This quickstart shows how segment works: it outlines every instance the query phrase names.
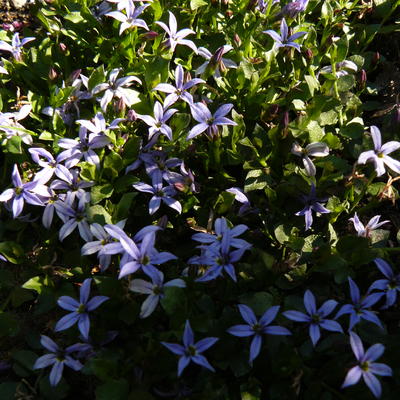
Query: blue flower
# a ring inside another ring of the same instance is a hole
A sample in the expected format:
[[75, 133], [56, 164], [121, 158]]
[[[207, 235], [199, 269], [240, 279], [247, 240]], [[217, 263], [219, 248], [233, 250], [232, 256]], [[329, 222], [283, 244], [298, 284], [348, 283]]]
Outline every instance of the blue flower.
[[349, 330], [350, 330], [363, 319], [367, 320], [373, 323], [382, 328], [382, 324], [376, 314], [368, 310], [368, 308], [375, 304], [382, 297], [383, 293], [374, 293], [365, 297], [361, 300], [360, 292], [358, 287], [354, 281], [350, 277], [348, 278], [350, 289], [350, 293], [353, 304], [346, 304], [342, 306], [335, 317], [336, 319], [345, 314], [350, 314], [350, 321]]
[[194, 336], [188, 319], [186, 322], [183, 337], [183, 345], [173, 343], [161, 342], [165, 347], [175, 354], [179, 355], [180, 357], [178, 364], [178, 376], [180, 376], [184, 370], [191, 361], [212, 371], [215, 372], [214, 368], [210, 365], [208, 361], [201, 353], [203, 352], [215, 344], [219, 339], [215, 337], [210, 337], [202, 339], [194, 344]]
[[294, 214], [297, 216], [303, 216], [304, 214], [305, 220], [306, 225], [304, 230], [308, 230], [311, 226], [313, 222], [312, 210], [313, 211], [323, 214], [325, 213], [329, 213], [331, 212], [320, 203], [326, 201], [326, 199], [320, 199], [316, 197], [316, 189], [314, 184], [311, 185], [311, 190], [309, 195], [302, 195], [302, 200], [305, 205], [304, 209]]
[[40, 341], [43, 347], [44, 347], [51, 352], [38, 358], [34, 364], [33, 369], [40, 369], [52, 365], [52, 367], [49, 378], [51, 386], [56, 386], [61, 379], [64, 367], [64, 364], [76, 371], [78, 371], [83, 368], [83, 365], [77, 360], [71, 357], [71, 353], [87, 349], [88, 345], [86, 344], [78, 343], [68, 347], [64, 350], [59, 347], [55, 342], [45, 335], [41, 335], [41, 339]]
[[307, 290], [304, 295], [304, 303], [307, 313], [307, 314], [297, 311], [290, 310], [283, 313], [284, 316], [289, 319], [298, 322], [304, 322], [309, 324], [309, 334], [313, 344], [315, 346], [320, 338], [320, 328], [330, 331], [343, 333], [343, 329], [338, 322], [326, 318], [334, 309], [338, 303], [334, 300], [326, 300], [321, 307], [317, 311], [315, 298], [313, 294], [310, 290]]
[[261, 349], [262, 341], [262, 334], [279, 335], [291, 335], [291, 332], [286, 328], [279, 326], [269, 326], [271, 322], [275, 319], [280, 307], [278, 306], [273, 306], [268, 309], [258, 321], [251, 308], [242, 304], [237, 306], [243, 318], [247, 323], [248, 325], [243, 324], [233, 326], [226, 331], [234, 336], [243, 337], [254, 336], [251, 343], [249, 363], [252, 364], [254, 359], [258, 356]]
[[186, 283], [181, 279], [174, 279], [164, 283], [164, 274], [160, 271], [156, 270], [151, 276], [152, 281], [151, 283], [147, 281], [140, 279], [135, 279], [130, 282], [129, 287], [130, 290], [137, 293], [148, 294], [148, 296], [141, 306], [140, 318], [145, 318], [152, 314], [159, 302], [164, 296], [164, 287], [178, 287], [182, 288], [186, 287]]
[[20, 61], [22, 60], [22, 47], [29, 42], [35, 40], [35, 37], [27, 37], [23, 39], [22, 38], [22, 42], [19, 37], [19, 33], [14, 33], [12, 40], [11, 45], [8, 43], [2, 40], [0, 40], [0, 50], [6, 51], [11, 53], [13, 56], [15, 60]]
[[287, 24], [283, 17], [280, 27], [281, 35], [276, 32], [272, 30], [263, 31], [263, 33], [268, 34], [275, 42], [277, 48], [284, 47], [292, 47], [299, 51], [301, 46], [293, 41], [304, 35], [308, 32], [301, 31], [289, 36], [289, 32]]
[[380, 258], [376, 258], [374, 261], [379, 270], [384, 274], [387, 279], [382, 279], [374, 281], [368, 290], [369, 293], [373, 290], [380, 290], [386, 292], [386, 304], [381, 308], [387, 308], [391, 306], [396, 302], [397, 296], [397, 292], [400, 291], [400, 274], [395, 274], [387, 262]]
[[385, 364], [373, 362], [382, 355], [384, 351], [384, 346], [381, 344], [376, 344], [372, 346], [366, 351], [364, 350], [362, 342], [359, 336], [353, 332], [350, 332], [350, 343], [354, 354], [358, 362], [358, 365], [350, 369], [348, 372], [342, 387], [343, 388], [356, 384], [362, 376], [364, 381], [375, 397], [379, 398], [382, 390], [380, 382], [375, 375], [384, 376], [392, 376], [392, 369]]
[[213, 137], [218, 135], [219, 126], [228, 125], [237, 125], [235, 122], [225, 117], [225, 115], [229, 113], [233, 107], [233, 104], [225, 104], [219, 107], [213, 115], [212, 115], [207, 106], [202, 103], [198, 102], [191, 105], [191, 112], [193, 117], [198, 123], [189, 132], [186, 140], [192, 139], [200, 134], [205, 131], [210, 139]]
[[71, 312], [60, 319], [57, 323], [55, 327], [56, 332], [68, 329], [70, 327], [76, 323], [78, 323], [78, 327], [84, 339], [88, 339], [90, 326], [89, 312], [93, 311], [105, 301], [109, 299], [107, 296], [96, 296], [89, 300], [90, 291], [90, 287], [92, 279], [88, 278], [83, 283], [80, 289], [80, 298], [79, 302], [73, 298], [68, 296], [61, 296], [58, 300], [58, 305], [62, 308]]

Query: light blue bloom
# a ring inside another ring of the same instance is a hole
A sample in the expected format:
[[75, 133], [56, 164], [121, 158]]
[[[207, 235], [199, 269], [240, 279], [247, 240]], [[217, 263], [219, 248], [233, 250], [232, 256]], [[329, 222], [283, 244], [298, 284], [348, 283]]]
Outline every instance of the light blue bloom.
[[202, 339], [195, 343], [194, 342], [194, 335], [188, 319], [186, 322], [183, 337], [183, 345], [173, 343], [161, 342], [166, 348], [175, 354], [179, 355], [180, 357], [178, 364], [178, 376], [180, 376], [184, 370], [191, 361], [210, 370], [210, 371], [215, 372], [215, 370], [201, 353], [203, 352], [215, 344], [219, 339], [215, 337], [210, 337]]
[[315, 297], [311, 291], [307, 290], [304, 295], [304, 305], [308, 314], [297, 311], [290, 310], [283, 313], [284, 316], [289, 319], [298, 322], [303, 322], [309, 324], [309, 334], [313, 344], [315, 346], [319, 340], [321, 335], [320, 330], [321, 328], [329, 331], [343, 333], [343, 329], [338, 322], [326, 318], [334, 309], [338, 303], [334, 300], [328, 300], [323, 303], [321, 307], [317, 310]]
[[238, 307], [241, 314], [247, 325], [235, 325], [228, 329], [227, 332], [234, 336], [243, 337], [254, 336], [251, 343], [249, 363], [252, 364], [254, 359], [258, 356], [261, 349], [262, 341], [262, 334], [279, 335], [291, 335], [291, 332], [286, 328], [279, 326], [270, 326], [270, 323], [275, 319], [280, 307], [278, 306], [273, 306], [266, 310], [262, 317], [258, 320], [250, 307], [240, 304]]
[[272, 30], [263, 31], [263, 33], [267, 34], [275, 41], [276, 47], [280, 48], [281, 47], [292, 47], [300, 52], [300, 45], [293, 41], [304, 35], [308, 33], [304, 31], [298, 32], [288, 37], [289, 33], [287, 24], [284, 17], [281, 22], [280, 29], [281, 33], [280, 35], [276, 32]]
[[374, 312], [367, 310], [372, 306], [379, 301], [383, 294], [384, 293], [374, 293], [367, 296], [362, 299], [361, 298], [359, 289], [355, 282], [349, 277], [348, 279], [349, 283], [351, 297], [353, 304], [346, 304], [342, 306], [335, 317], [336, 319], [345, 314], [350, 314], [350, 319], [349, 330], [350, 330], [363, 319], [367, 320], [382, 328], [383, 327], [379, 319]]
[[63, 371], [65, 365], [76, 371], [82, 370], [83, 366], [79, 361], [72, 358], [71, 353], [86, 349], [88, 345], [80, 343], [75, 344], [68, 347], [64, 350], [59, 347], [55, 342], [45, 335], [41, 335], [41, 339], [40, 341], [43, 347], [44, 347], [51, 352], [38, 358], [34, 364], [33, 369], [40, 369], [52, 365], [52, 367], [49, 378], [51, 386], [56, 386], [61, 379]]
[[360, 379], [362, 377], [364, 381], [376, 398], [380, 398], [382, 389], [379, 381], [375, 375], [384, 376], [392, 376], [392, 369], [385, 364], [373, 362], [383, 354], [385, 347], [381, 344], [376, 344], [372, 346], [366, 351], [365, 351], [360, 337], [354, 332], [350, 332], [350, 343], [354, 354], [358, 362], [358, 365], [350, 369], [348, 372], [342, 387], [343, 388], [356, 384]]
[[57, 302], [60, 307], [71, 312], [60, 319], [55, 326], [55, 332], [65, 330], [77, 323], [79, 330], [83, 337], [83, 338], [87, 340], [89, 336], [90, 322], [89, 313], [97, 308], [105, 301], [110, 298], [106, 296], [95, 296], [89, 300], [90, 290], [92, 279], [88, 277], [82, 284], [80, 288], [80, 297], [79, 302], [70, 296], [61, 296]]

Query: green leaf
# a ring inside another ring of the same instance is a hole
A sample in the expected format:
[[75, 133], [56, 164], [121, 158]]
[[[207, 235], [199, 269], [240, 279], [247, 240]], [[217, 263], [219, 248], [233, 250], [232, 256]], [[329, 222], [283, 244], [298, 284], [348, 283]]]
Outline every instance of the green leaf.
[[21, 245], [17, 243], [11, 241], [7, 241], [5, 242], [1, 242], [0, 245], [0, 253], [10, 262], [14, 264], [20, 264], [25, 254], [25, 252]]
[[103, 185], [93, 186], [91, 189], [91, 199], [93, 204], [96, 204], [102, 201], [103, 199], [111, 197], [112, 194], [114, 190], [113, 186], [110, 184], [105, 184]]
[[110, 215], [102, 206], [98, 205], [95, 205], [88, 208], [88, 213], [87, 211], [88, 218], [91, 223], [99, 223], [100, 225], [111, 224], [112, 220]]
[[11, 295], [11, 303], [14, 307], [18, 307], [24, 303], [32, 300], [34, 297], [33, 293], [26, 289], [17, 286], [12, 290]]
[[104, 172], [113, 178], [113, 179], [118, 177], [119, 173], [123, 168], [124, 166], [122, 158], [118, 153], [112, 152], [111, 153], [107, 155], [104, 159]]
[[72, 23], [77, 24], [81, 22], [85, 21], [85, 20], [80, 13], [81, 12], [72, 12], [64, 16], [64, 20], [65, 19], [72, 22]]
[[315, 142], [319, 142], [325, 135], [323, 128], [321, 128], [317, 121], [312, 121], [308, 123], [307, 128], [307, 129], [309, 133], [309, 139], [311, 143]]
[[161, 299], [161, 304], [164, 309], [169, 316], [173, 315], [186, 307], [186, 297], [184, 292], [182, 288], [174, 287], [165, 287], [164, 292], [166, 296]]
[[263, 171], [263, 170], [260, 169], [256, 170], [252, 170], [248, 172], [245, 181], [244, 191], [247, 192], [257, 190], [262, 190], [267, 187], [270, 179], [268, 175]]
[[21, 286], [23, 287], [21, 288], [34, 290], [39, 294], [41, 294], [45, 288], [50, 286], [50, 287], [54, 285], [50, 279], [47, 275], [45, 276], [36, 276], [30, 279], [25, 283]]
[[354, 76], [349, 74], [349, 75], [342, 76], [338, 79], [337, 83], [338, 91], [341, 92], [346, 92], [353, 88], [355, 84], [355, 80]]
[[314, 77], [310, 75], [305, 75], [304, 78], [306, 80], [311, 96], [314, 96], [314, 91], [320, 87], [319, 81]]
[[117, 205], [116, 210], [115, 221], [119, 221], [123, 219], [128, 217], [130, 208], [133, 200], [138, 194], [137, 192], [134, 192], [130, 193], [125, 193]]
[[8, 152], [12, 154], [22, 154], [22, 149], [21, 145], [22, 141], [20, 136], [13, 136], [9, 139], [8, 139], [5, 147], [7, 151]]
[[258, 292], [254, 293], [248, 293], [241, 295], [238, 299], [240, 304], [244, 304], [248, 306], [253, 310], [256, 315], [261, 316], [268, 308], [272, 306], [273, 301], [273, 297], [270, 293], [264, 292]]
[[33, 371], [33, 366], [35, 362], [38, 357], [34, 352], [25, 350], [20, 350], [13, 353], [12, 357], [15, 362], [13, 365], [13, 369], [15, 373], [19, 376], [24, 377], [28, 377]]
[[96, 400], [111, 400], [109, 399], [118, 400], [124, 400], [127, 398], [129, 390], [129, 383], [124, 379], [115, 380], [110, 380], [96, 388]]
[[3, 400], [14, 400], [16, 397], [16, 392], [18, 384], [17, 382], [13, 382], [9, 381], [11, 382], [4, 382], [0, 384], [0, 398]]
[[15, 314], [8, 312], [2, 312], [4, 313], [0, 313], [0, 337], [7, 336], [13, 337], [17, 335], [20, 329], [20, 322]]
[[203, 0], [191, 0], [190, 3], [190, 8], [194, 11], [203, 6], [206, 6], [207, 4], [207, 2]]
[[105, 66], [101, 65], [93, 71], [89, 78], [88, 85], [88, 89], [91, 90], [97, 85], [101, 83], [105, 82], [105, 72], [104, 67]]

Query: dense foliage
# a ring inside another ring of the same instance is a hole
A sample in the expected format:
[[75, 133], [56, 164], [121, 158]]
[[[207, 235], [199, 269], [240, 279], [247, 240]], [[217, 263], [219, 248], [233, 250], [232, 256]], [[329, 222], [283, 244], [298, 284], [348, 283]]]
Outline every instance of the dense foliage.
[[397, 13], [400, 1], [382, 0], [371, 2], [336, 0], [319, 1], [193, 0], [77, 0], [36, 1], [31, 10], [35, 24], [6, 24], [0, 32], [0, 104], [1, 166], [0, 199], [0, 399], [140, 399], [179, 398], [202, 399], [337, 399], [398, 398], [400, 387], [399, 307], [400, 275], [396, 264], [400, 247], [397, 180], [400, 173], [400, 108], [396, 98], [398, 66], [393, 60], [399, 48]]

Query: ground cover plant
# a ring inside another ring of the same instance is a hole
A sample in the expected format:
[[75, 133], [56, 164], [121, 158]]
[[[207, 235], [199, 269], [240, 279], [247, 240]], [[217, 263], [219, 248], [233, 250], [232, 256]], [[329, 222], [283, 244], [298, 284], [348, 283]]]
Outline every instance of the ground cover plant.
[[0, 34], [0, 124], [1, 148], [0, 217], [0, 399], [242, 399], [397, 399], [400, 392], [399, 302], [400, 278], [398, 263], [399, 244], [398, 177], [400, 173], [399, 38], [398, 1], [364, 1], [134, 0], [57, 0], [32, 4], [29, 18], [4, 24]]

